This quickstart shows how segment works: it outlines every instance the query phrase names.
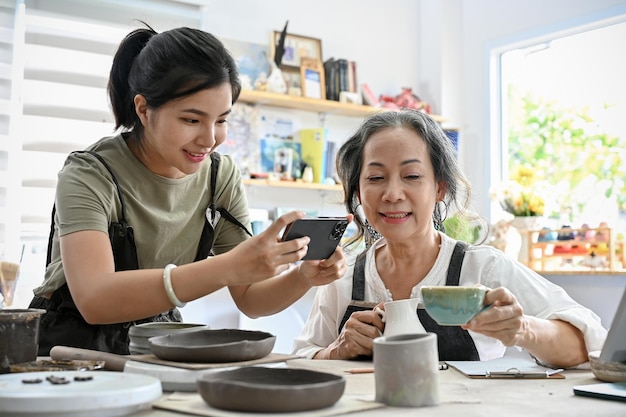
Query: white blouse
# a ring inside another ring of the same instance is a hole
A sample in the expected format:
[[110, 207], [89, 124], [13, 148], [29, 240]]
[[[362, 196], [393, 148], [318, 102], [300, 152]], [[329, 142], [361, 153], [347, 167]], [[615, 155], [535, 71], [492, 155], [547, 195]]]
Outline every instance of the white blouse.
[[[574, 301], [563, 289], [522, 264], [506, 256], [500, 251], [490, 246], [482, 245], [468, 247], [463, 261], [459, 285], [471, 286], [479, 283], [490, 288], [505, 287], [513, 293], [524, 310], [524, 314], [544, 319], [561, 319], [580, 329], [583, 334], [588, 352], [601, 349], [608, 332], [602, 326], [599, 317], [592, 311]], [[332, 283], [318, 288], [308, 319], [300, 336], [295, 339], [293, 353], [310, 359], [320, 350], [330, 345], [338, 336], [338, 327], [351, 300], [353, 272], [356, 254], [349, 254], [348, 265], [352, 265], [342, 278]], [[412, 289], [411, 298], [420, 298], [420, 290], [421, 286], [445, 285], [449, 263], [457, 241], [441, 233], [441, 249], [433, 267], [421, 282]], [[365, 301], [378, 302], [392, 301], [391, 295], [385, 286], [376, 268], [374, 251], [387, 243], [383, 237], [370, 248], [366, 256], [365, 275]], [[507, 348], [497, 339], [469, 331], [482, 361], [502, 357]]]

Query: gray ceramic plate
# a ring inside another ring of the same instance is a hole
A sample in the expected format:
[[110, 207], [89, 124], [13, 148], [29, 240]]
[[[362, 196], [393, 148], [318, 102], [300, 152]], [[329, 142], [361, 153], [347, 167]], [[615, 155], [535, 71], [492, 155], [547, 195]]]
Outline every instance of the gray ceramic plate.
[[207, 325], [195, 323], [175, 322], [150, 322], [131, 326], [128, 333], [129, 337], [129, 350], [131, 354], [147, 354], [151, 353], [149, 342], [150, 337], [154, 337], [196, 330], [200, 328], [209, 328]]
[[232, 329], [211, 330], [206, 328], [182, 333], [153, 337], [149, 339], [151, 353], [162, 359], [180, 362], [191, 362], [214, 363], [233, 362], [258, 359], [267, 356], [272, 350], [276, 340], [275, 336], [267, 332]]
[[295, 412], [320, 409], [332, 406], [341, 398], [345, 389], [345, 381], [344, 377], [337, 375], [308, 370], [281, 368], [273, 368], [254, 366], [225, 371], [206, 373], [201, 375], [197, 380], [198, 390], [205, 402], [212, 407], [228, 410], [252, 412]]

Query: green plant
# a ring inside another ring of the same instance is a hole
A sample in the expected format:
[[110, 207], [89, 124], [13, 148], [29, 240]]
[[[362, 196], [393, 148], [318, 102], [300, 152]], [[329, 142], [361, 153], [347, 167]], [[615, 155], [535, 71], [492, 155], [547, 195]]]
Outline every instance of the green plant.
[[474, 224], [469, 220], [463, 217], [457, 215], [453, 215], [443, 221], [446, 234], [454, 239], [463, 241], [471, 244], [476, 243], [480, 240], [481, 236], [482, 226], [479, 224]]
[[[626, 138], [620, 138], [598, 130], [597, 124], [589, 113], [589, 108], [568, 108], [556, 102], [534, 97], [528, 94], [521, 95], [509, 89], [510, 111], [510, 128], [508, 132], [509, 168], [512, 172], [526, 165], [530, 165], [541, 171], [545, 179], [552, 186], [555, 207], [569, 207], [575, 212], [579, 211], [586, 202], [585, 198], [593, 198], [592, 190], [602, 192], [607, 198], [614, 197], [621, 211], [626, 213]], [[557, 215], [547, 211], [546, 215]]]

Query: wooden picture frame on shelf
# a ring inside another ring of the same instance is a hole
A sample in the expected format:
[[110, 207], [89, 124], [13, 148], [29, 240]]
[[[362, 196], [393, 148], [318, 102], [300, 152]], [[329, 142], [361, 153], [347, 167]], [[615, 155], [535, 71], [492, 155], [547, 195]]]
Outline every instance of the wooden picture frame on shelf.
[[[299, 69], [301, 65], [301, 58], [308, 57], [322, 61], [322, 46], [321, 39], [309, 37], [287, 33], [285, 37], [284, 50], [285, 48], [280, 67], [282, 69], [286, 68]], [[270, 49], [272, 60], [275, 57], [276, 47], [281, 35], [281, 31], [273, 31], [270, 44]]]
[[302, 88], [302, 96], [304, 97], [324, 100], [326, 91], [325, 82], [325, 77], [323, 63], [319, 60], [302, 56], [300, 69]]
[[302, 96], [302, 82], [301, 73], [299, 68], [295, 69], [290, 67], [288, 68], [282, 68], [281, 70], [284, 78], [287, 85], [287, 95]]

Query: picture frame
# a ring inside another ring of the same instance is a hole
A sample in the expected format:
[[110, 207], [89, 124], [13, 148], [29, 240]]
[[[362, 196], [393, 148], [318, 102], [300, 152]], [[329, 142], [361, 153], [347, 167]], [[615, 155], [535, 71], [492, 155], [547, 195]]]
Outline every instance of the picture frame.
[[302, 96], [304, 97], [324, 100], [326, 96], [325, 77], [323, 63], [319, 60], [307, 57], [302, 57], [300, 69], [302, 88]]
[[[285, 51], [280, 65], [281, 69], [286, 68], [299, 69], [301, 65], [301, 61], [302, 57], [307, 57], [322, 61], [322, 46], [321, 39], [309, 37], [287, 33], [285, 37], [285, 41], [284, 45]], [[281, 35], [281, 31], [273, 31], [270, 44], [271, 59], [275, 58], [276, 47]]]

